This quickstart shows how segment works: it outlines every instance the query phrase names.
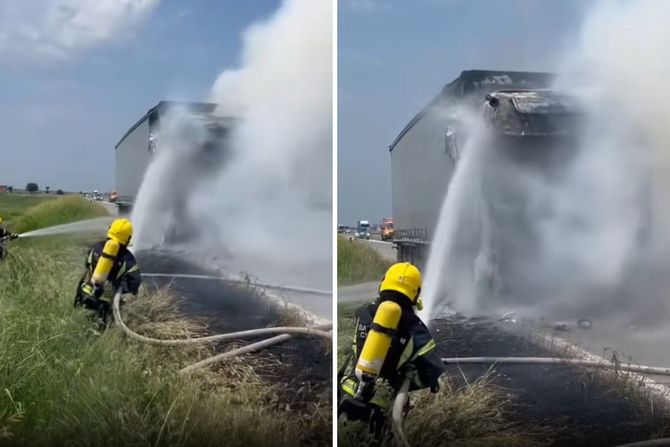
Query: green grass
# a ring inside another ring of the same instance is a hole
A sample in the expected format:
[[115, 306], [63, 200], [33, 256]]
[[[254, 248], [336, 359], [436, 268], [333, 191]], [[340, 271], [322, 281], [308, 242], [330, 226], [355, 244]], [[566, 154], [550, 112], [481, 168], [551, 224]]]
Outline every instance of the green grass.
[[[330, 445], [330, 410], [322, 403], [303, 411], [289, 409], [275, 399], [277, 390], [254, 375], [253, 358], [236, 359], [215, 370], [208, 370], [188, 378], [177, 376], [178, 369], [211, 354], [211, 347], [177, 348], [154, 347], [127, 340], [116, 327], [102, 334], [96, 333], [84, 310], [72, 308], [73, 290], [81, 271], [80, 265], [85, 253], [84, 245], [65, 237], [58, 250], [48, 251], [25, 244], [10, 251], [10, 256], [0, 267], [0, 384], [0, 445], [138, 446], [267, 445], [270, 439], [274, 446]], [[150, 295], [146, 292], [123, 308], [128, 324], [139, 332], [158, 337], [196, 335], [204, 331], [204, 324], [181, 318], [169, 289]]]
[[[0, 265], [0, 446], [34, 445], [103, 446], [219, 446], [272, 445], [277, 447], [298, 445], [315, 446], [331, 445], [330, 392], [315, 401], [290, 405], [278, 398], [285, 391], [259, 377], [254, 370], [272, 360], [245, 355], [188, 377], [181, 377], [176, 372], [181, 368], [211, 355], [214, 348], [210, 346], [178, 347], [157, 347], [135, 342], [124, 337], [118, 328], [113, 327], [102, 334], [96, 331], [86, 312], [72, 307], [75, 286], [81, 274], [88, 245], [100, 235], [64, 235], [16, 240], [8, 244], [9, 256]], [[179, 313], [174, 293], [167, 288], [151, 293], [145, 291], [123, 307], [124, 318], [129, 326], [140, 333], [159, 338], [197, 336], [207, 331], [205, 323], [185, 318]], [[6, 208], [16, 209], [15, 231], [24, 231], [107, 214], [101, 206], [73, 196], [46, 201], [33, 207], [13, 201], [0, 201]]]
[[8, 193], [4, 194], [0, 194], [0, 215], [6, 223], [11, 221], [23, 213], [26, 209], [47, 201], [52, 200], [54, 196], [43, 195], [21, 194]]
[[12, 222], [11, 228], [13, 232], [22, 233], [38, 229], [92, 218], [105, 216], [109, 215], [106, 209], [98, 203], [91, 202], [79, 196], [62, 196], [56, 199], [45, 201], [27, 209]]
[[[426, 390], [417, 391], [410, 394], [411, 409], [407, 415], [403, 426], [411, 446], [440, 446], [445, 445], [462, 447], [515, 446], [521, 447], [546, 446], [551, 445], [555, 433], [550, 429], [542, 426], [517, 424], [513, 422], [513, 413], [511, 403], [506, 391], [496, 386], [492, 383], [490, 374], [486, 374], [473, 382], [457, 386], [455, 378], [444, 376], [440, 379], [440, 391], [435, 395]], [[338, 306], [338, 365], [342, 365], [345, 357], [351, 350], [352, 341], [355, 324], [354, 312], [362, 303], [347, 303]], [[370, 446], [372, 439], [364, 423], [341, 420], [338, 423], [338, 445], [342, 447]]]
[[384, 258], [374, 249], [356, 240], [350, 240], [346, 237], [338, 236], [338, 252], [337, 257], [338, 285], [347, 285], [375, 280], [379, 281], [392, 262]]
[[360, 302], [358, 303], [348, 303], [338, 304], [337, 315], [338, 322], [337, 345], [337, 364], [341, 365], [352, 350], [353, 339], [355, 326], [356, 325], [354, 314], [356, 309], [365, 302]]

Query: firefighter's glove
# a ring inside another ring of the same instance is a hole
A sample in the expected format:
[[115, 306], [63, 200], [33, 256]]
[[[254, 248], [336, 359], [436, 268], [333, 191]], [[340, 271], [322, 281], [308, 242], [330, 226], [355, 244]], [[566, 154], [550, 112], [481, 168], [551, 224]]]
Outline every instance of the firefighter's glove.
[[13, 233], [11, 234], [10, 235], [10, 240], [16, 239], [20, 237], [21, 236], [17, 233]]
[[84, 297], [88, 297], [96, 299], [96, 300], [101, 297], [104, 291], [103, 287], [99, 285], [88, 282], [83, 284], [81, 290]]

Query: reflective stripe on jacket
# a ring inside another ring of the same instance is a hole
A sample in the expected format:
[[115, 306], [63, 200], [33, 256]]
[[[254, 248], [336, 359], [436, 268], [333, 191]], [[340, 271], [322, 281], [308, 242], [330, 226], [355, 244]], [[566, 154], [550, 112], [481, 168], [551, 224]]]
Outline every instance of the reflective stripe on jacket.
[[[123, 246], [117, 255], [113, 266], [108, 275], [107, 282], [111, 284], [113, 290], [115, 291], [124, 285], [124, 293], [131, 293], [136, 294], [142, 281], [139, 267], [133, 254]], [[86, 259], [85, 265], [87, 270], [85, 281], [89, 281], [98, 261], [102, 255], [104, 246], [106, 241], [102, 241], [93, 245], [90, 250]], [[102, 296], [101, 299], [106, 299]]]
[[[436, 350], [436, 344], [426, 326], [410, 307], [404, 307], [397, 331], [393, 337], [389, 351], [380, 372], [380, 378], [387, 380], [396, 391], [400, 386], [404, 377], [404, 371], [407, 366], [416, 370], [410, 390], [414, 390], [434, 386], [445, 369]], [[356, 314], [357, 319], [354, 337], [354, 351], [358, 359], [380, 301], [377, 301], [364, 305], [357, 309]]]

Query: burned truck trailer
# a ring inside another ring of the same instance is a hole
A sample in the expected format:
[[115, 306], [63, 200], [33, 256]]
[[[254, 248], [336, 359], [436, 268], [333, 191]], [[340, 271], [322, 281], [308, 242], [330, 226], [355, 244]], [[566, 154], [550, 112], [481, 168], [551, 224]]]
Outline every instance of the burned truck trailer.
[[[219, 163], [225, 154], [224, 142], [235, 121], [233, 118], [217, 116], [216, 112], [217, 104], [209, 103], [166, 101], [161, 101], [140, 118], [121, 138], [115, 147], [115, 180], [117, 196], [116, 202], [120, 212], [129, 212], [136, 199], [146, 171], [151, 161], [166, 143], [165, 139], [161, 135], [161, 125], [178, 114], [184, 130], [179, 138], [181, 144], [188, 143], [190, 137], [192, 149], [190, 162], [211, 166]], [[175, 131], [169, 136], [174, 137]]]
[[[487, 128], [487, 133], [496, 140], [488, 143], [498, 151], [506, 153], [513, 162], [536, 162], [543, 163], [548, 154], [557, 152], [550, 149], [553, 141], [574, 135], [574, 115], [566, 106], [563, 96], [549, 90], [556, 76], [546, 73], [471, 70], [462, 72], [458, 78], [445, 86], [441, 93], [413, 118], [390, 146], [392, 177], [392, 205], [395, 222], [395, 240], [399, 260], [412, 262], [423, 266], [427, 260], [430, 244], [434, 237], [443, 201], [468, 138], [467, 129], [461, 118], [463, 109], [474, 111]], [[482, 173], [482, 189], [484, 209], [479, 205], [481, 217], [475, 229], [478, 233], [475, 239], [484, 239], [494, 233], [493, 226], [501, 222], [491, 222], [491, 215], [497, 213], [502, 195], [511, 193], [513, 182], [508, 182], [505, 193], [493, 179], [500, 180], [499, 173], [490, 170]], [[540, 139], [543, 150], [523, 150], [524, 146], [537, 146]]]

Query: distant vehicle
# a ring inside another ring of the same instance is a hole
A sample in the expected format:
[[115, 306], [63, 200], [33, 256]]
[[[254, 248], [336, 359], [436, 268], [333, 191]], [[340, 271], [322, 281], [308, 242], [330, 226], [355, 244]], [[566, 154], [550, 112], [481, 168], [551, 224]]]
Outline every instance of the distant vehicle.
[[381, 225], [381, 237], [382, 241], [393, 240], [394, 236], [394, 222], [393, 218], [382, 218]]
[[370, 225], [368, 221], [366, 220], [360, 220], [359, 222], [358, 220], [355, 236], [358, 238], [370, 240]]
[[109, 200], [111, 203], [115, 203], [117, 200], [118, 199], [118, 195], [116, 191], [113, 191], [110, 193]]
[[339, 234], [344, 233], [345, 233], [346, 229], [347, 228], [343, 225], [338, 225], [337, 227], [337, 231]]

